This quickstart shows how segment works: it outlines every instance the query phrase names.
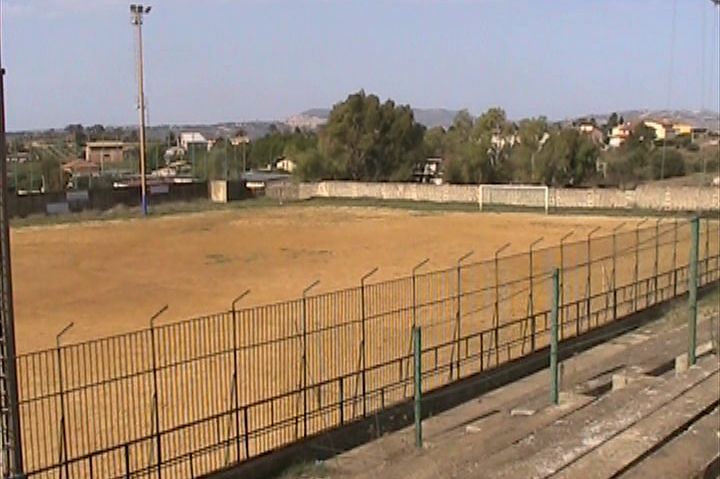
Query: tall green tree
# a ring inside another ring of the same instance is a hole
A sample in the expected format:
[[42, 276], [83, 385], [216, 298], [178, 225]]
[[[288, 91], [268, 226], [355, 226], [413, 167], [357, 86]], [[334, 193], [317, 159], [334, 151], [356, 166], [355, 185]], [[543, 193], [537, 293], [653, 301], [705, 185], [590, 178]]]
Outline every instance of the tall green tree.
[[65, 190], [65, 177], [60, 162], [56, 159], [48, 156], [44, 156], [41, 161], [41, 167], [43, 186], [45, 192], [57, 192]]
[[596, 168], [596, 162], [599, 152], [597, 146], [585, 135], [572, 128], [566, 128], [552, 133], [537, 156], [538, 173], [544, 184], [551, 186], [566, 186], [579, 185], [594, 175]]
[[424, 145], [423, 149], [425, 157], [442, 157], [444, 152], [445, 146], [446, 133], [443, 127], [438, 126], [430, 129], [425, 132], [424, 139]]
[[518, 125], [517, 138], [517, 142], [513, 147], [509, 158], [512, 180], [521, 183], [534, 183], [540, 181], [540, 177], [535, 166], [537, 156], [543, 145], [543, 141], [549, 129], [548, 123], [546, 117], [540, 117], [521, 120]]
[[377, 95], [368, 95], [363, 91], [351, 95], [343, 102], [336, 104], [331, 112], [327, 123], [320, 133], [319, 144], [321, 153], [335, 164], [331, 167], [339, 177], [348, 179], [378, 181], [387, 180], [407, 180], [411, 178], [413, 167], [422, 159], [424, 127], [416, 122], [411, 108], [407, 106], [398, 106], [391, 100], [381, 103]]

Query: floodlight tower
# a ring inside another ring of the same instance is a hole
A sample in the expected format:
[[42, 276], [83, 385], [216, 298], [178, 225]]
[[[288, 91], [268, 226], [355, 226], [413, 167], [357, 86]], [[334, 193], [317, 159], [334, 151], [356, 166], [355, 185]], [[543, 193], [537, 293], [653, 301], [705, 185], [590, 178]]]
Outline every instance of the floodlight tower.
[[143, 215], [147, 215], [148, 209], [147, 193], [146, 174], [146, 149], [145, 126], [145, 113], [146, 115], [144, 92], [144, 61], [143, 50], [142, 27], [144, 15], [149, 14], [151, 10], [151, 6], [144, 6], [140, 4], [130, 4], [131, 18], [131, 23], [136, 27], [137, 37], [137, 58], [138, 99], [139, 121], [139, 142], [141, 185], [141, 202]]

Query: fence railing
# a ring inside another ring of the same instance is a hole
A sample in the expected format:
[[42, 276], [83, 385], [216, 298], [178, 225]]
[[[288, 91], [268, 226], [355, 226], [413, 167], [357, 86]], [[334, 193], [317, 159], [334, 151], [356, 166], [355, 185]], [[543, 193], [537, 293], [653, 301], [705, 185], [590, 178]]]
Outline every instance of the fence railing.
[[[151, 477], [194, 478], [369, 415], [413, 397], [411, 328], [423, 327], [423, 385], [428, 391], [514, 360], [548, 345], [552, 269], [561, 269], [560, 338], [572, 337], [687, 292], [690, 228], [687, 222], [657, 222], [653, 225], [602, 236], [590, 234], [581, 240], [540, 249], [535, 240], [526, 253], [502, 257], [502, 249], [489, 261], [471, 263], [465, 255], [453, 268], [423, 273], [420, 264], [412, 276], [370, 284], [366, 275], [357, 287], [258, 307], [239, 309], [115, 336], [18, 356], [24, 458], [28, 477], [85, 477], [94, 478]], [[701, 230], [699, 284], [704, 285], [720, 280], [720, 228], [716, 222], [705, 221]]]

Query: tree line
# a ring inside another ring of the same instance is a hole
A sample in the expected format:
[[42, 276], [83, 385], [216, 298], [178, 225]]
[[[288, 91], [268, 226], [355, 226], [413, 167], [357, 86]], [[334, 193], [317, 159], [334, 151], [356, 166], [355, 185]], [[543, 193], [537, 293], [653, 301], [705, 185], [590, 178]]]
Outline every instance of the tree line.
[[[183, 160], [194, 177], [202, 179], [238, 179], [244, 170], [273, 167], [277, 159], [286, 158], [296, 163], [294, 174], [299, 180], [415, 181], [428, 158], [441, 158], [443, 181], [456, 184], [499, 183], [543, 184], [550, 186], [575, 186], [606, 185], [632, 187], [643, 181], [679, 176], [696, 171], [716, 171], [720, 165], [717, 149], [705, 156], [687, 134], [660, 143], [652, 129], [639, 122], [619, 148], [607, 148], [612, 128], [624, 124], [624, 119], [613, 113], [602, 126], [590, 120], [594, 134], [589, 134], [572, 125], [553, 123], [543, 116], [511, 122], [502, 108], [491, 108], [475, 118], [465, 110], [458, 113], [449, 128], [437, 127], [428, 129], [416, 121], [411, 106], [397, 104], [392, 100], [381, 101], [379, 97], [360, 90], [333, 106], [326, 124], [316, 131], [290, 130], [273, 124], [269, 133], [246, 144], [233, 144], [229, 138], [216, 138], [211, 149], [197, 148], [184, 154]], [[72, 156], [81, 157], [84, 142], [114, 138], [133, 143], [137, 141], [137, 131], [95, 125], [88, 127], [73, 124], [66, 127], [61, 147]], [[45, 178], [48, 189], [62, 189], [63, 176], [55, 174], [63, 159], [49, 151], [38, 150], [33, 153], [38, 163], [16, 166], [13, 172], [15, 184], [33, 187], [34, 179]], [[165, 150], [176, 143], [175, 133], [171, 130], [163, 141], [148, 141], [147, 148], [148, 166], [151, 171], [166, 165]], [[121, 168], [137, 173], [138, 151], [130, 148]], [[23, 144], [10, 143], [10, 151], [21, 151]], [[233, 136], [245, 136], [244, 130], [237, 130]]]
[[[409, 106], [396, 104], [391, 100], [381, 101], [377, 96], [360, 91], [334, 106], [325, 125], [316, 132], [272, 133], [257, 142], [253, 149], [262, 144], [272, 145], [277, 156], [285, 156], [297, 164], [295, 174], [300, 180], [311, 181], [325, 179], [375, 181], [409, 181], [428, 157], [442, 158], [443, 180], [450, 183], [527, 183], [554, 186], [580, 186], [604, 184], [631, 187], [643, 181], [678, 176], [701, 169], [695, 154], [698, 148], [690, 139], [681, 136], [666, 142], [658, 142], [652, 129], [639, 122], [619, 148], [607, 148], [612, 127], [624, 124], [624, 119], [613, 113], [605, 124], [597, 126], [595, 135], [584, 133], [574, 126], [553, 123], [542, 117], [510, 121], [502, 108], [491, 108], [475, 118], [464, 110], [458, 114], [449, 128], [436, 127], [428, 129], [416, 122]], [[701, 166], [713, 172], [719, 166], [716, 154]]]

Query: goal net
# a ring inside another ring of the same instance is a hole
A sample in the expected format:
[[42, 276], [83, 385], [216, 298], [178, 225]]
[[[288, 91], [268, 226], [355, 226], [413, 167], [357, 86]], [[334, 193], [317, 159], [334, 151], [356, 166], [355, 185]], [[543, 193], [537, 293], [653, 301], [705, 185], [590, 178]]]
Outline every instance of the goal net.
[[481, 211], [492, 205], [512, 206], [530, 208], [543, 208], [546, 214], [549, 212], [549, 188], [546, 186], [528, 185], [479, 185], [478, 198], [479, 206]]

